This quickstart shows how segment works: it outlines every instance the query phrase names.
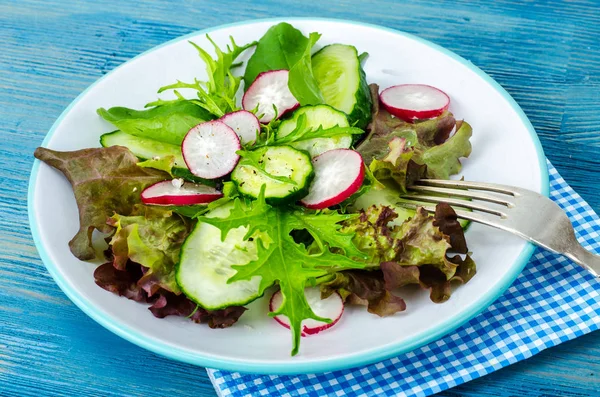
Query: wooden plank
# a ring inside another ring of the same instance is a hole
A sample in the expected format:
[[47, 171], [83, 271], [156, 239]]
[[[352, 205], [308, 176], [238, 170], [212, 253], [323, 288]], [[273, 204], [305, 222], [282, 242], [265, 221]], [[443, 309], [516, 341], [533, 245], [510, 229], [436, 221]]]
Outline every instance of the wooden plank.
[[[206, 2], [144, 0], [137, 2], [48, 0], [25, 0], [0, 3], [0, 128], [2, 141], [0, 155], [0, 239], [0, 396], [79, 395], [174, 395], [215, 396], [204, 370], [158, 357], [115, 336], [89, 319], [62, 294], [42, 265], [31, 241], [26, 212], [26, 193], [32, 153], [63, 108], [94, 80], [137, 54], [170, 39], [203, 28], [247, 19], [288, 15], [345, 18], [384, 25], [420, 35], [462, 55], [490, 74], [514, 96], [534, 124], [547, 154], [565, 178], [598, 212], [600, 208], [600, 186], [597, 181], [600, 162], [600, 11], [596, 1], [447, 1], [373, 1], [343, 0], [313, 3], [310, 7], [298, 1], [275, 1], [253, 2], [249, 0]], [[447, 396], [496, 396], [529, 395], [578, 396], [600, 395], [600, 334], [595, 333], [543, 352], [533, 358], [441, 394]]]

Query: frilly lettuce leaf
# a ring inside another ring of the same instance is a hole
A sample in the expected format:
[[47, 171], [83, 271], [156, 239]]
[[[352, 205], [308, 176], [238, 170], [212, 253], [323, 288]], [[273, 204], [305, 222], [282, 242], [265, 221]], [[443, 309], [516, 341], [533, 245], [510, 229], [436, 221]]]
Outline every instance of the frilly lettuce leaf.
[[389, 151], [381, 160], [374, 158], [368, 167], [376, 179], [380, 180], [391, 179], [395, 181], [402, 191], [406, 191], [407, 179], [409, 168], [409, 164], [415, 153], [413, 149], [406, 147], [407, 138], [395, 137], [388, 142]]
[[[353, 242], [360, 250], [369, 256], [366, 261], [375, 267], [380, 263], [392, 261], [397, 262], [404, 266], [416, 266], [429, 265], [439, 269], [448, 280], [455, 274], [457, 265], [449, 260], [447, 255], [452, 247], [450, 237], [441, 231], [438, 225], [442, 224], [446, 226], [457, 219], [452, 217], [453, 210], [448, 206], [443, 207], [439, 214], [444, 214], [445, 218], [436, 218], [429, 215], [424, 209], [419, 208], [414, 216], [400, 225], [393, 225], [389, 224], [398, 216], [391, 208], [386, 206], [373, 206], [360, 212], [360, 217], [343, 222], [343, 227], [340, 231], [346, 233], [354, 233]], [[462, 229], [453, 229], [453, 233], [458, 235], [455, 240], [459, 239], [462, 234]]]
[[109, 218], [108, 223], [117, 229], [110, 242], [112, 250], [114, 268], [124, 270], [129, 260], [138, 263], [147, 269], [139, 283], [151, 297], [160, 287], [176, 294], [181, 292], [175, 280], [175, 266], [179, 261], [180, 248], [190, 231], [190, 224], [181, 216], [163, 208], [137, 205], [129, 216], [116, 214]]
[[430, 290], [430, 299], [436, 303], [441, 303], [447, 301], [450, 297], [452, 284], [466, 284], [476, 273], [476, 264], [468, 254], [463, 260], [457, 255], [450, 259], [456, 266], [456, 270], [450, 278], [433, 265], [413, 266], [406, 266], [397, 262], [385, 262], [381, 264], [381, 269], [384, 276], [385, 284], [385, 288], [392, 290], [410, 284], [417, 284], [422, 287]]
[[396, 213], [389, 207], [382, 206], [378, 207], [372, 206], [365, 211], [361, 211], [359, 217], [344, 222], [341, 232], [353, 235], [353, 243], [360, 251], [368, 255], [366, 261], [372, 268], [376, 268], [381, 262], [394, 260], [400, 247], [400, 242], [393, 234], [394, 228], [387, 225], [397, 217]]
[[431, 147], [423, 151], [421, 155], [415, 158], [416, 164], [426, 165], [426, 177], [433, 179], [449, 179], [450, 176], [460, 172], [462, 168], [460, 157], [468, 157], [471, 153], [472, 147], [470, 141], [472, 134], [472, 128], [466, 121], [459, 122], [456, 125], [457, 130], [455, 134], [442, 144]]
[[[424, 177], [440, 179], [448, 179], [450, 175], [458, 174], [461, 169], [460, 158], [469, 156], [471, 152], [471, 145], [469, 140], [472, 134], [471, 126], [467, 122], [461, 121], [457, 122], [451, 113], [446, 112], [435, 118], [414, 123], [409, 123], [394, 117], [376, 102], [373, 107], [373, 118], [368, 127], [369, 134], [365, 140], [358, 145], [357, 149], [361, 154], [375, 176], [379, 179], [393, 179], [404, 192], [407, 184]], [[374, 98], [378, 91], [377, 85], [371, 85], [371, 92]], [[449, 139], [452, 129], [456, 129], [456, 133]]]
[[[467, 249], [462, 229], [452, 208], [446, 204], [439, 204], [434, 218], [421, 208], [417, 210], [415, 216], [400, 225], [390, 225], [397, 215], [391, 208], [384, 206], [373, 206], [362, 212], [359, 218], [343, 222], [342, 232], [355, 232], [353, 240], [358, 248], [369, 255], [367, 261], [374, 267], [379, 265], [382, 272], [355, 272], [362, 277], [369, 273], [370, 285], [378, 285], [369, 289], [380, 291], [379, 297], [383, 299], [381, 285], [374, 283], [372, 278], [382, 277], [385, 282], [385, 290], [389, 292], [399, 287], [410, 284], [418, 284], [431, 290], [431, 299], [435, 302], [443, 302], [449, 298], [451, 291], [450, 287], [453, 282], [465, 283], [472, 278], [476, 270], [474, 261], [467, 255], [463, 258], [456, 256], [450, 257], [450, 252], [466, 253]], [[346, 271], [321, 286], [323, 293], [335, 288], [343, 295], [352, 293], [361, 285], [359, 281], [345, 277]], [[399, 300], [389, 296], [381, 302], [381, 310], [391, 310], [386, 305]]]
[[35, 157], [62, 172], [72, 185], [79, 212], [80, 229], [69, 243], [72, 254], [82, 260], [93, 259], [96, 255], [91, 243], [92, 231], [96, 229], [104, 233], [110, 233], [115, 229], [106, 223], [107, 219], [115, 213], [130, 215], [136, 204], [140, 203], [140, 193], [146, 187], [162, 180], [169, 179], [169, 175], [161, 171], [137, 166], [138, 160], [127, 148], [119, 146], [89, 149], [66, 152], [61, 152], [39, 147], [34, 153]]
[[368, 262], [375, 266], [382, 262], [395, 261], [407, 266], [413, 265], [418, 266], [425, 264], [433, 265], [439, 268], [449, 279], [454, 273], [456, 266], [446, 259], [446, 251], [450, 248], [449, 237], [445, 235], [434, 224], [435, 218], [430, 216], [422, 209], [418, 210], [414, 217], [398, 226], [390, 226], [389, 223], [398, 216], [390, 207], [382, 206], [373, 206], [362, 212], [358, 219], [344, 222], [343, 232], [354, 232], [354, 244], [362, 251], [369, 255]]

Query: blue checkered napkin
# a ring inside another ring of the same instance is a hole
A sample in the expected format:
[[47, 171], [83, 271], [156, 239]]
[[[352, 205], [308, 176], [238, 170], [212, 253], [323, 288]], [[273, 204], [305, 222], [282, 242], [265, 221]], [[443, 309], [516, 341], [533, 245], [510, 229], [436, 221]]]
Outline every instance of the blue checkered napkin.
[[[506, 292], [484, 312], [456, 331], [439, 340], [400, 356], [360, 368], [313, 375], [285, 376], [260, 376], [207, 369], [218, 395], [223, 396], [421, 396], [430, 395], [474, 379], [531, 356], [545, 349], [598, 329], [600, 324], [600, 283], [592, 276], [563, 257], [538, 249], [523, 272]], [[565, 210], [573, 223], [579, 239], [587, 249], [600, 253], [600, 220], [587, 203], [565, 182], [549, 162], [551, 198]]]

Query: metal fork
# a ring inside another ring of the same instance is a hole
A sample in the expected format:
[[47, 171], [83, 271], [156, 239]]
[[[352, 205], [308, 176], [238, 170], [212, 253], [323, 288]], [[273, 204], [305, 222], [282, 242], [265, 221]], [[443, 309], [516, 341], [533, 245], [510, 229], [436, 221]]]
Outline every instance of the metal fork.
[[[548, 198], [534, 192], [522, 188], [486, 183], [446, 180], [418, 180], [414, 185], [408, 187], [409, 193], [400, 197], [410, 201], [433, 203], [444, 202], [454, 207], [458, 217], [491, 226], [517, 235], [552, 252], [564, 255], [596, 276], [600, 278], [600, 256], [592, 254], [582, 247], [575, 235], [573, 227], [567, 216], [560, 207]], [[435, 207], [402, 201], [400, 205], [411, 208], [419, 206], [430, 212], [435, 212]], [[458, 208], [472, 209], [472, 213]], [[450, 197], [435, 196], [441, 194]]]

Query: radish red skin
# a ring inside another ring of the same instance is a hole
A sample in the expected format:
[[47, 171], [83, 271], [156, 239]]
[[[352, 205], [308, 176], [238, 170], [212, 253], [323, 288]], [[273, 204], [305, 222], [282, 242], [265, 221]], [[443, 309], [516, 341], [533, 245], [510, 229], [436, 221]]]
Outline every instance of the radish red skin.
[[223, 194], [215, 195], [203, 195], [191, 196], [193, 195], [181, 196], [167, 195], [158, 197], [150, 198], [141, 198], [143, 204], [172, 206], [183, 206], [201, 204], [206, 204], [216, 200], [224, 196]]
[[335, 196], [316, 203], [309, 203], [304, 199], [300, 201], [306, 208], [313, 209], [324, 209], [341, 203], [352, 196], [355, 192], [359, 190], [364, 181], [365, 173], [364, 164], [361, 154], [350, 149], [334, 149], [318, 156], [313, 159], [313, 163], [321, 157], [328, 154], [326, 153], [347, 151], [355, 153], [360, 159], [360, 169], [357, 176], [349, 186]]
[[[434, 118], [440, 115], [448, 109], [450, 104], [450, 97], [444, 92], [433, 86], [421, 84], [407, 84], [403, 85], [399, 85], [390, 87], [381, 92], [380, 99], [383, 106], [389, 113], [405, 121], [412, 123], [419, 120]], [[444, 97], [445, 97], [445, 104], [442, 106], [438, 106], [434, 108], [425, 110], [418, 110], [394, 106], [386, 97], [386, 92], [405, 87], [422, 87], [428, 90], [433, 90]]]
[[[335, 319], [332, 319], [332, 323], [326, 323], [317, 327], [310, 328], [304, 325], [301, 332], [301, 336], [304, 337], [311, 335], [314, 335], [320, 332], [330, 328], [337, 324], [341, 318], [344, 312], [345, 308], [343, 300], [339, 294], [340, 293], [334, 292], [339, 298], [342, 303], [341, 310]], [[272, 313], [276, 310], [273, 301], [276, 295], [281, 293], [280, 291], [276, 291], [272, 296], [269, 302], [269, 308]], [[276, 316], [274, 318], [277, 323], [288, 329], [291, 327]]]
[[[174, 194], [178, 191], [173, 185], [173, 181], [161, 181], [146, 188], [141, 194], [141, 200], [143, 204], [153, 205], [180, 206], [202, 204], [206, 204], [223, 197], [222, 193], [215, 189], [206, 187], [211, 192], [190, 193], [188, 190], [187, 194]], [[169, 194], [170, 193], [154, 195], [152, 194], [155, 189], [160, 187], [173, 188], [175, 193]]]

